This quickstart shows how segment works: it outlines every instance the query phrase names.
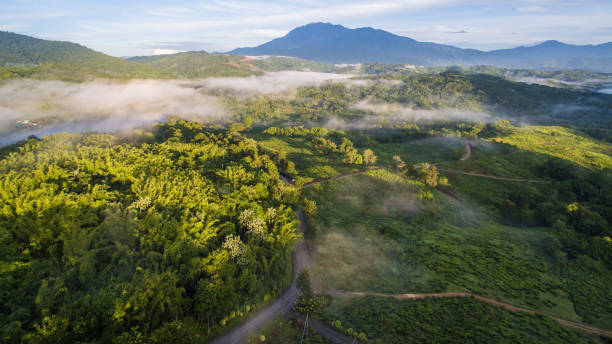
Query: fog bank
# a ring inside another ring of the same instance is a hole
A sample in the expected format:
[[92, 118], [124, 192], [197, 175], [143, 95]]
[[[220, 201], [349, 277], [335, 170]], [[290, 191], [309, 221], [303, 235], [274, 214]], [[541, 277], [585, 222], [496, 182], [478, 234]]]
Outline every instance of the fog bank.
[[[391, 123], [406, 121], [416, 122], [421, 121], [447, 120], [458, 121], [480, 121], [489, 122], [497, 119], [488, 113], [471, 111], [456, 109], [446, 109], [430, 110], [416, 109], [403, 105], [395, 103], [375, 103], [368, 100], [364, 100], [350, 106], [351, 109], [363, 111], [369, 114], [365, 116], [356, 123], [354, 122], [350, 123], [351, 126], [359, 128], [375, 127], [379, 123], [383, 121]], [[330, 126], [335, 125], [331, 120]]]
[[4, 84], [0, 88], [0, 133], [14, 132], [9, 135], [4, 135], [0, 140], [0, 144], [6, 144], [20, 140], [32, 134], [38, 135], [64, 131], [111, 131], [124, 130], [164, 120], [169, 115], [198, 120], [219, 120], [227, 117], [228, 113], [216, 98], [176, 81], [146, 80], [137, 80], [126, 82], [99, 80], [79, 84], [56, 81], [15, 80]]
[[292, 89], [307, 86], [319, 86], [329, 81], [338, 81], [350, 79], [356, 75], [312, 72], [289, 71], [284, 71], [280, 72], [271, 72], [258, 76], [240, 77], [208, 78], [193, 82], [193, 85], [197, 88], [203, 88], [207, 90], [222, 90], [241, 95], [256, 95], [282, 93]]

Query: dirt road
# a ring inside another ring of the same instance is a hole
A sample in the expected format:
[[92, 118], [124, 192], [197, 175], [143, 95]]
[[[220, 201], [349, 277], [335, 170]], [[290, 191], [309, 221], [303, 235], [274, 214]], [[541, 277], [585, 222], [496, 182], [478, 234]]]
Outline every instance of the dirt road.
[[[237, 344], [246, 343], [248, 336], [259, 331], [264, 324], [291, 311], [298, 293], [296, 286], [297, 275], [302, 268], [310, 266], [312, 261], [307, 244], [302, 240], [297, 243], [293, 256], [294, 266], [291, 286], [280, 297], [264, 308], [260, 310], [243, 322], [210, 342], [212, 344]], [[566, 327], [607, 338], [612, 338], [612, 332], [572, 322], [540, 312], [507, 304], [496, 300], [468, 293], [461, 292], [418, 294], [391, 294], [329, 291], [325, 295], [334, 296], [354, 297], [371, 295], [376, 296], [393, 297], [399, 299], [418, 299], [434, 297], [473, 297], [512, 311], [518, 311], [544, 315], [549, 317]], [[324, 324], [309, 321], [310, 325], [321, 335], [334, 343], [342, 344], [347, 343], [347, 337]], [[303, 186], [307, 187], [325, 181], [367, 172], [368, 169], [310, 182]], [[303, 233], [306, 225], [303, 210], [298, 210], [297, 215], [299, 231]], [[288, 184], [292, 184], [291, 179], [281, 175], [281, 179]], [[530, 181], [528, 180], [510, 178], [509, 180], [518, 181]], [[507, 180], [509, 178], [493, 177], [495, 179]], [[480, 175], [484, 177], [491, 177], [493, 176]]]
[[[467, 175], [485, 178], [506, 181], [520, 182], [529, 183], [549, 183], [549, 181], [541, 180], [525, 179], [515, 178], [501, 177], [483, 174], [472, 172], [468, 172], [450, 169], [438, 168], [438, 170], [450, 173]], [[472, 144], [466, 141], [465, 144], [465, 151], [464, 155], [460, 159], [461, 162], [467, 160], [471, 157], [472, 151]]]
[[463, 156], [459, 159], [462, 161], [469, 159], [471, 156], [472, 151], [472, 147], [471, 143], [470, 143], [466, 141], [465, 144], [465, 152]]
[[483, 174], [472, 172], [468, 172], [449, 169], [442, 168], [438, 168], [439, 171], [443, 171], [449, 173], [468, 175], [473, 176], [491, 179], [506, 181], [520, 182], [529, 183], [550, 183], [550, 181], [542, 180], [525, 179], [515, 178], [501, 177]]
[[576, 330], [581, 331], [588, 334], [595, 335], [607, 338], [612, 339], [612, 331], [597, 328], [578, 323], [572, 322], [553, 316], [547, 314], [543, 312], [520, 307], [509, 304], [493, 299], [469, 293], [463, 292], [431, 293], [413, 294], [390, 294], [367, 292], [350, 292], [330, 291], [325, 294], [334, 297], [354, 297], [371, 296], [392, 297], [398, 299], [414, 299], [437, 298], [462, 297], [472, 297], [514, 312], [525, 312], [530, 314], [534, 314], [546, 316], [554, 320], [561, 325]]
[[[296, 283], [296, 279], [299, 272], [302, 269], [310, 266], [311, 260], [310, 254], [306, 243], [301, 239], [296, 245], [293, 256], [294, 262], [292, 281], [290, 287], [279, 297], [274, 301], [241, 323], [232, 328], [232, 329], [216, 338], [208, 343], [215, 344], [240, 344], [247, 343], [248, 336], [259, 331], [265, 323], [285, 314], [292, 310], [295, 301], [298, 294]], [[305, 226], [305, 222], [303, 210], [298, 210], [297, 214], [299, 231], [304, 234]], [[281, 177], [285, 183], [291, 183], [287, 178]]]

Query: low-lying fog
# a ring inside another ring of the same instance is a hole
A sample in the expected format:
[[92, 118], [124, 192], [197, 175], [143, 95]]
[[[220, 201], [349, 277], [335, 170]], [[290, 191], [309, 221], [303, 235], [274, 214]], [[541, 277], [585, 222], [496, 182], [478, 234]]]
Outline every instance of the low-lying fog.
[[368, 115], [358, 121], [353, 121], [350, 123], [345, 123], [337, 119], [331, 119], [327, 126], [340, 128], [344, 127], [361, 128], [376, 127], [382, 121], [393, 123], [403, 121], [415, 122], [420, 121], [450, 120], [455, 121], [481, 121], [488, 122], [496, 119], [489, 114], [484, 112], [478, 112], [456, 109], [447, 109], [431, 110], [415, 109], [409, 106], [395, 103], [387, 103], [373, 102], [369, 100], [364, 100], [350, 106], [351, 109], [363, 111], [369, 114], [375, 115]]
[[352, 74], [342, 74], [311, 72], [287, 71], [281, 72], [272, 72], [266, 73], [260, 76], [238, 77], [212, 78], [203, 79], [192, 83], [195, 87], [202, 87], [209, 90], [218, 89], [230, 91], [243, 94], [271, 94], [283, 92], [305, 86], [318, 86], [328, 81], [341, 80], [346, 80], [356, 76]]
[[207, 90], [222, 89], [238, 95], [266, 95], [283, 92], [303, 86], [317, 86], [331, 80], [347, 80], [355, 75], [291, 71], [267, 73], [261, 76], [242, 78], [211, 78], [190, 81], [178, 80], [134, 80], [127, 82], [107, 80], [98, 80], [82, 83], [73, 83], [54, 81], [15, 80], [0, 84], [0, 146], [16, 142], [32, 135], [46, 135], [64, 131], [73, 132], [83, 132], [87, 131], [106, 132], [129, 129], [162, 121], [169, 115], [176, 115], [182, 118], [195, 119], [205, 121], [220, 121], [229, 118], [230, 114], [217, 97], [207, 94]]

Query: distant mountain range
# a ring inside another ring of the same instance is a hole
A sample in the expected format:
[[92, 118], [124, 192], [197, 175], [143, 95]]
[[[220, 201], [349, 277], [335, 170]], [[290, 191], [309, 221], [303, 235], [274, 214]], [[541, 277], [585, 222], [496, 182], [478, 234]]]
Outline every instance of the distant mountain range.
[[604, 72], [612, 72], [612, 42], [596, 45], [571, 45], [556, 41], [547, 41], [533, 46], [489, 51], [482, 51], [474, 49], [464, 49], [448, 45], [426, 42], [420, 42], [412, 39], [369, 27], [353, 29], [327, 23], [312, 23], [295, 29], [284, 36], [255, 47], [234, 49], [230, 54], [245, 55], [275, 55], [290, 56], [317, 61], [336, 64], [347, 63], [367, 63], [371, 62], [388, 63], [401, 63], [428, 66], [459, 65], [491, 65], [510, 68], [560, 69], [583, 69]]
[[[135, 57], [126, 59], [110, 56], [75, 43], [45, 40], [14, 33], [0, 31], [0, 66], [27, 66], [41, 78], [52, 78], [58, 75], [68, 79], [80, 79], [90, 77], [133, 78], [199, 78], [211, 76], [244, 76], [258, 74], [267, 71], [290, 70], [303, 70], [331, 72], [340, 70], [329, 64], [379, 62], [434, 66], [460, 65], [464, 66], [489, 65], [510, 68], [537, 69], [580, 69], [612, 73], [612, 43], [579, 46], [550, 41], [533, 46], [485, 52], [473, 49], [463, 49], [447, 45], [416, 41], [409, 38], [370, 28], [349, 29], [339, 25], [316, 23], [294, 29], [285, 36], [253, 48], [238, 48], [227, 54], [214, 54], [201, 51], [155, 56]], [[272, 57], [253, 59], [235, 55], [266, 55], [295, 57]]]
[[[215, 76], [220, 77], [240, 77], [260, 74], [266, 71], [293, 70], [303, 70], [325, 72], [331, 72], [339, 70], [332, 65], [295, 58], [283, 57], [271, 57], [256, 59], [226, 54], [214, 54], [201, 51], [184, 52], [175, 54], [133, 57], [127, 59], [110, 56], [71, 42], [45, 40], [14, 33], [0, 31], [0, 66], [8, 66], [20, 68], [16, 73], [44, 78], [57, 78], [71, 80], [79, 80], [97, 77], [126, 78], [199, 78]], [[23, 68], [32, 69], [24, 72]]]

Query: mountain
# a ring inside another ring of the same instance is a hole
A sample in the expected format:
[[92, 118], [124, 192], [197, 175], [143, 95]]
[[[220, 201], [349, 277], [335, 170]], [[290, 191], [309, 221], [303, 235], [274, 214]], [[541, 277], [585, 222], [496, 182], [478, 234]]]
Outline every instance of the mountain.
[[45, 63], [52, 63], [83, 68], [96, 73], [102, 73], [107, 76], [124, 75], [134, 77], [149, 77], [164, 76], [152, 68], [101, 53], [75, 43], [59, 41], [54, 41], [39, 39], [24, 35], [0, 31], [0, 65], [37, 65]]
[[291, 56], [330, 63], [361, 63], [370, 62], [393, 63], [406, 63], [428, 65], [454, 64], [477, 56], [479, 52], [475, 50], [458, 48], [451, 46], [432, 43], [419, 42], [409, 38], [392, 34], [386, 31], [369, 28], [349, 29], [340, 25], [335, 25], [324, 23], [314, 23], [294, 29], [285, 36], [271, 41], [254, 48], [241, 48], [233, 50], [230, 54], [247, 55], [278, 55]]
[[417, 41], [412, 39], [369, 27], [353, 29], [327, 23], [312, 23], [295, 29], [282, 37], [252, 48], [238, 48], [228, 53], [243, 55], [276, 55], [291, 56], [331, 63], [366, 63], [370, 62], [391, 63], [403, 63], [428, 66], [457, 65], [481, 65], [486, 64], [510, 68], [537, 68], [544, 69], [553, 68], [586, 69], [607, 72], [612, 72], [612, 64], [609, 63], [612, 58], [612, 42], [596, 45], [571, 45], [556, 41], [547, 41], [537, 45], [528, 47], [524, 46], [510, 49], [495, 50], [487, 52], [473, 49], [464, 49], [448, 45]]

